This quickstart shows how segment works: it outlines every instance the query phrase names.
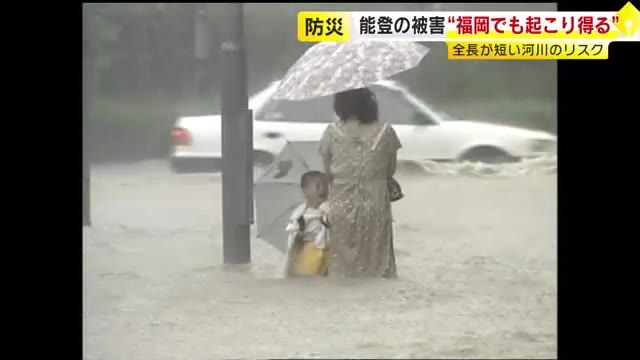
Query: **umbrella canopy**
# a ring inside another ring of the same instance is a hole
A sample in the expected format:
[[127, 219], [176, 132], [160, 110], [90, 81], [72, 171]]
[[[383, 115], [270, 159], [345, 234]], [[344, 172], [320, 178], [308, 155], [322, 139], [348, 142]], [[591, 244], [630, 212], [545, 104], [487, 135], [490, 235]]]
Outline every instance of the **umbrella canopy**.
[[301, 100], [329, 95], [347, 90], [365, 87], [403, 71], [416, 67], [423, 57], [429, 52], [429, 48], [413, 42], [361, 41], [352, 42], [321, 42], [309, 48], [296, 62], [289, 70], [281, 82], [273, 97], [274, 99], [289, 100]]
[[256, 225], [257, 237], [267, 242], [282, 252], [286, 252], [287, 240], [287, 235], [285, 228], [292, 211], [303, 202], [302, 192], [300, 186], [301, 176], [306, 172], [312, 170], [322, 171], [322, 163], [318, 151], [319, 141], [305, 141], [303, 142], [288, 142], [272, 164], [255, 183]]

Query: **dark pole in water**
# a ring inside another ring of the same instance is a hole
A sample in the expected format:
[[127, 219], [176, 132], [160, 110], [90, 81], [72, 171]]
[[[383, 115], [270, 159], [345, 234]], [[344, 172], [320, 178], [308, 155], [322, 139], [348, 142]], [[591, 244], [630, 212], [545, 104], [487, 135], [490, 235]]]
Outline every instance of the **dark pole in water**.
[[225, 264], [247, 264], [251, 262], [250, 239], [250, 226], [252, 222], [253, 200], [253, 157], [252, 112], [248, 109], [247, 70], [243, 25], [243, 3], [216, 4], [224, 7], [221, 29], [224, 33], [220, 50], [222, 65], [221, 76], [222, 152], [223, 234], [223, 259]]
[[83, 227], [91, 225], [91, 219], [90, 212], [91, 208], [90, 195], [90, 161], [88, 151], [88, 141], [87, 137], [90, 112], [90, 103], [89, 94], [90, 90], [91, 64], [92, 61], [89, 36], [88, 32], [89, 28], [87, 23], [86, 10], [83, 5], [83, 73], [82, 99], [83, 103], [82, 127], [83, 133], [82, 168], [83, 172], [82, 199], [82, 207]]

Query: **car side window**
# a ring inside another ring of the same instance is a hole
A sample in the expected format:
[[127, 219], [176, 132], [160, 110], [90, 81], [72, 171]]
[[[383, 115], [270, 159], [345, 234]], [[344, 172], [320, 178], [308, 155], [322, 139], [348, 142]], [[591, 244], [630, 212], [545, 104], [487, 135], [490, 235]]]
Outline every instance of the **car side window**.
[[386, 122], [393, 124], [411, 125], [415, 125], [414, 117], [417, 110], [412, 104], [407, 101], [396, 91], [376, 87], [374, 90], [378, 104], [380, 120]]
[[333, 121], [333, 116], [332, 97], [318, 98], [300, 101], [282, 101], [272, 100], [266, 107], [258, 119], [268, 121], [285, 121], [300, 122], [327, 123]]
[[[333, 109], [333, 95], [324, 97], [298, 101], [270, 100], [261, 111], [256, 114], [256, 119], [266, 121], [288, 121], [297, 122], [328, 123], [335, 120], [335, 115]], [[372, 89], [375, 93], [379, 109], [379, 120], [393, 124], [412, 125], [418, 124], [415, 118], [419, 110], [398, 91], [379, 86], [373, 86]], [[423, 122], [429, 122], [434, 123], [432, 119], [422, 119]]]

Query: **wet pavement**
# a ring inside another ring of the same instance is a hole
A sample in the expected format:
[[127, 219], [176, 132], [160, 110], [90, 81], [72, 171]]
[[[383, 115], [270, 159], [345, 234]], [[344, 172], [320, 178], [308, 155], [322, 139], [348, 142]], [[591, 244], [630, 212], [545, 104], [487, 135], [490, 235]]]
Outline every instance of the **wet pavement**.
[[93, 227], [84, 229], [84, 359], [132, 360], [254, 358], [497, 358], [553, 358], [557, 354], [556, 176], [539, 174], [503, 178], [452, 176], [398, 177], [407, 196], [395, 205], [397, 258], [400, 280], [287, 280], [279, 278], [282, 255], [261, 241], [253, 241], [251, 270], [228, 271], [221, 267], [221, 192], [219, 175], [173, 175], [164, 162], [154, 161], [138, 164], [95, 167], [92, 172]]

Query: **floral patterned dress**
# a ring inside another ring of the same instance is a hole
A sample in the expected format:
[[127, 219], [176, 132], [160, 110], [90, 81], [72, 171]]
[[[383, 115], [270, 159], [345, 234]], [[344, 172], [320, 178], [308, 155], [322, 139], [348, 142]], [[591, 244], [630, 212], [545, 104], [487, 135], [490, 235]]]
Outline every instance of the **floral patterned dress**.
[[393, 128], [383, 123], [360, 124], [356, 121], [343, 122], [339, 121], [328, 126], [324, 133], [320, 142], [320, 152], [327, 171], [332, 176], [332, 181], [329, 198], [330, 207], [329, 218], [331, 242], [329, 246], [329, 276], [346, 277], [383, 277], [392, 278], [397, 276], [393, 242], [392, 214], [387, 182], [395, 171], [397, 150], [402, 146]]

